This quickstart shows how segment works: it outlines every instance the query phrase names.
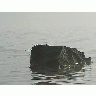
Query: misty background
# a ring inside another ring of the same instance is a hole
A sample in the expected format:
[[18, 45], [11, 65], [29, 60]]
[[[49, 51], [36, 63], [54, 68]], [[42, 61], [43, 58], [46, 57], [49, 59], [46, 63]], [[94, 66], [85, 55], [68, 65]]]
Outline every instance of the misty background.
[[25, 12], [20, 13], [22, 12], [17, 13], [19, 12], [15, 13], [17, 12], [9, 13], [10, 12], [5, 13], [7, 12], [3, 13], [1, 11], [0, 16], [0, 22], [1, 20], [0, 24], [1, 28], [0, 29], [1, 31], [7, 29], [7, 30], [10, 29], [8, 30], [12, 29], [10, 30], [14, 29], [13, 30], [17, 28], [18, 30], [18, 28], [23, 29], [21, 28], [27, 27], [33, 29], [37, 28], [38, 26], [38, 30], [41, 29], [51, 28], [55, 29], [54, 28], [58, 29], [66, 27], [74, 27], [72, 28], [79, 27], [96, 27], [96, 13], [88, 12], [90, 13], [86, 12], [70, 12], [72, 13], [68, 12], [58, 12], [60, 13], [53, 12], [49, 13], [51, 12], [38, 13], [34, 12], [29, 13], [27, 12], [23, 13]]

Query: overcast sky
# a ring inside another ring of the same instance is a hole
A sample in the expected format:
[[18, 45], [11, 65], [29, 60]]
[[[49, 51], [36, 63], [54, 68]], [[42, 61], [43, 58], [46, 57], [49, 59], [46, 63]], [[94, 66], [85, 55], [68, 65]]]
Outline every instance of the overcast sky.
[[79, 12], [75, 13], [65, 13], [67, 12], [60, 13], [56, 12], [58, 13], [52, 12], [54, 13], [34, 13], [30, 12], [32, 13], [0, 13], [0, 30], [4, 31], [2, 30], [7, 29], [5, 30], [9, 29], [7, 30], [18, 28], [16, 29], [21, 28], [28, 27], [33, 29], [35, 28], [39, 29], [38, 28], [44, 29], [45, 28], [53, 28], [51, 27], [55, 28], [70, 27], [96, 27], [96, 13], [77, 13]]

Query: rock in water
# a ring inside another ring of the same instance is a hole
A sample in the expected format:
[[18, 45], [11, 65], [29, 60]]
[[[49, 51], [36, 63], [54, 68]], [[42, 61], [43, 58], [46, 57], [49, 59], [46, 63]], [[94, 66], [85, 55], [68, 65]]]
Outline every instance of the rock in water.
[[39, 71], [41, 72], [45, 71], [43, 72], [47, 71], [45, 72], [49, 71], [53, 71], [61, 73], [65, 73], [74, 72], [80, 71], [85, 64], [90, 65], [91, 63], [91, 57], [87, 58], [85, 58], [84, 52], [81, 52], [76, 49], [77, 48], [72, 48], [64, 46], [50, 46], [46, 44], [47, 45], [37, 45], [33, 47], [32, 47], [30, 59], [30, 68], [32, 68], [32, 71], [37, 71], [35, 72]]

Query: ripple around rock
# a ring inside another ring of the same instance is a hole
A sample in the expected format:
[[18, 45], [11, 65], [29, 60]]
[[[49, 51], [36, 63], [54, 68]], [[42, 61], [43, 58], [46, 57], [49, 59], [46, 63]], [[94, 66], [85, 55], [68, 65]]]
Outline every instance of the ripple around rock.
[[85, 64], [90, 65], [91, 63], [91, 57], [87, 58], [85, 58], [84, 52], [81, 52], [76, 49], [77, 48], [72, 48], [64, 46], [50, 46], [46, 44], [47, 45], [36, 45], [33, 47], [32, 47], [30, 59], [30, 67], [34, 73], [35, 72], [36, 72], [48, 74], [55, 74], [57, 73], [61, 74], [65, 73], [76, 72], [80, 71]]

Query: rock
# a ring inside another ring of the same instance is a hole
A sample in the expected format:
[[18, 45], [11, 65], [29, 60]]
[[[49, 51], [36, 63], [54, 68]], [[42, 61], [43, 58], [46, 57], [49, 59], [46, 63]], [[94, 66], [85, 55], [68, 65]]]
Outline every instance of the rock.
[[37, 45], [33, 47], [32, 47], [30, 59], [30, 69], [31, 67], [33, 72], [33, 70], [37, 72], [37, 70], [42, 73], [43, 72], [48, 72], [48, 71], [63, 73], [75, 72], [80, 71], [85, 64], [90, 65], [91, 63], [91, 57], [87, 58], [85, 58], [84, 52], [81, 52], [76, 49], [77, 48], [72, 48], [64, 46], [50, 46], [46, 44], [47, 45]]

